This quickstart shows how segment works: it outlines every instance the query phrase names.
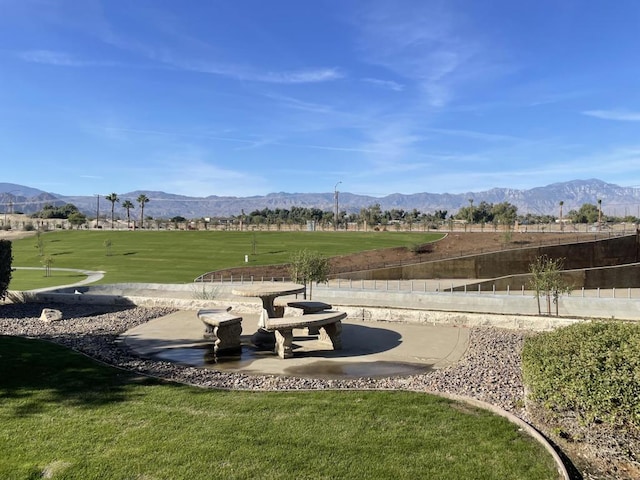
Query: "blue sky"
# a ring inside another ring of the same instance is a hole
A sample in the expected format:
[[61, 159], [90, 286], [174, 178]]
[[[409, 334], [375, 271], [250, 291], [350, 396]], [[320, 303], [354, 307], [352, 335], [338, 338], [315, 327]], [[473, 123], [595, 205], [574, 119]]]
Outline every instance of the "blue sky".
[[337, 184], [340, 191], [377, 196], [395, 193], [460, 193], [502, 187], [523, 189], [576, 179], [597, 178], [624, 186], [640, 186], [640, 35], [640, 2], [633, 0], [441, 1], [269, 0], [0, 0], [0, 180], [67, 195], [87, 195], [148, 189], [194, 196], [223, 195], [248, 196], [279, 192], [332, 192]]

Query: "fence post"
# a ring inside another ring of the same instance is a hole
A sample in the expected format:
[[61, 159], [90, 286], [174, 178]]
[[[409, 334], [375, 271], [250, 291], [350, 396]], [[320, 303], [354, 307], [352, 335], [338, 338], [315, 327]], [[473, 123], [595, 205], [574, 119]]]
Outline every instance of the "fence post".
[[582, 294], [583, 299], [585, 296], [585, 289], [583, 286], [581, 290]]
[[525, 296], [525, 285], [522, 285], [522, 296]]
[[510, 285], [507, 285], [507, 296], [511, 295], [510, 294]]
[[495, 295], [496, 289], [495, 283], [494, 285], [493, 283], [492, 290], [493, 295]]
[[612, 298], [616, 299], [614, 298], [616, 298], [616, 293], [615, 293], [616, 291], [614, 286], [612, 289]]
[[598, 287], [597, 290], [597, 297], [600, 298], [600, 287]]
[[230, 278], [230, 283], [233, 283], [233, 275], [231, 275]]

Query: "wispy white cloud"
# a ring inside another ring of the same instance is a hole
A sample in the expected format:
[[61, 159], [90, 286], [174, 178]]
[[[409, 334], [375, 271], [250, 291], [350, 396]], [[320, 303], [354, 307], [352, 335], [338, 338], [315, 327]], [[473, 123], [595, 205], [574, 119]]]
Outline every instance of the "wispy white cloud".
[[298, 110], [315, 114], [326, 114], [335, 112], [334, 107], [330, 105], [307, 101], [285, 95], [272, 93], [268, 93], [264, 96], [277, 102], [279, 106], [283, 106], [287, 108]]
[[194, 61], [185, 61], [165, 55], [161, 58], [156, 57], [156, 59], [169, 66], [177, 69], [210, 74], [232, 78], [239, 80], [265, 83], [286, 84], [318, 83], [332, 81], [343, 78], [343, 74], [338, 69], [334, 68], [303, 69], [299, 70], [283, 71], [279, 72], [275, 71], [263, 72], [247, 66], [210, 62]]
[[454, 129], [432, 128], [427, 128], [426, 131], [445, 135], [456, 136], [472, 139], [481, 140], [491, 142], [500, 142], [519, 141], [523, 139], [507, 135], [487, 133], [475, 131]]
[[363, 78], [362, 81], [372, 84], [379, 87], [389, 89], [394, 91], [399, 92], [403, 91], [405, 87], [404, 85], [394, 81], [377, 79], [375, 78]]
[[359, 46], [366, 62], [385, 67], [422, 88], [429, 105], [439, 107], [446, 105], [455, 96], [455, 88], [462, 79], [473, 78], [476, 73], [489, 72], [481, 40], [473, 37], [462, 28], [460, 19], [454, 12], [446, 7], [446, 3], [428, 2], [402, 3], [404, 4], [374, 2], [361, 12], [354, 24], [359, 32]]
[[590, 110], [586, 111], [583, 111], [582, 114], [589, 116], [606, 120], [623, 121], [628, 121], [635, 122], [640, 121], [640, 112], [632, 112], [624, 110]]
[[161, 65], [179, 70], [203, 73], [231, 78], [244, 81], [280, 84], [293, 84], [316, 83], [339, 80], [345, 76], [337, 67], [312, 67], [277, 71], [273, 70], [266, 71], [248, 65], [198, 58], [194, 58], [190, 52], [177, 51], [173, 48], [156, 46], [117, 34], [108, 28], [100, 32], [100, 37], [103, 42], [122, 50], [142, 56], [149, 60], [160, 63]]
[[210, 152], [196, 145], [183, 145], [170, 152], [157, 153], [154, 158], [144, 167], [144, 181], [146, 189], [167, 191], [178, 194], [190, 196], [208, 196], [212, 195], [231, 196], [247, 196], [254, 195], [258, 192], [269, 192], [269, 180], [258, 174], [252, 174], [250, 169], [239, 170], [223, 166], [221, 162]]
[[17, 53], [17, 57], [27, 62], [43, 64], [61, 67], [112, 67], [121, 65], [117, 62], [109, 61], [100, 61], [79, 59], [72, 55], [66, 52], [46, 50], [31, 50]]
[[330, 81], [341, 79], [344, 76], [337, 68], [323, 68], [319, 69], [313, 69], [279, 72], [257, 73], [251, 75], [245, 79], [272, 83], [288, 84], [309, 83], [314, 83]]

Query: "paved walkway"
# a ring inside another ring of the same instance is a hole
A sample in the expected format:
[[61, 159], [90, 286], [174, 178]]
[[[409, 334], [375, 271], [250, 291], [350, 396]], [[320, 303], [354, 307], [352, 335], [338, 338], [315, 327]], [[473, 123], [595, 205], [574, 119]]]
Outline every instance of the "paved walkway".
[[[31, 292], [48, 291], [53, 289], [66, 288], [81, 285], [91, 284], [100, 280], [104, 277], [104, 271], [94, 271], [78, 269], [62, 268], [57, 268], [51, 267], [50, 270], [55, 271], [73, 272], [83, 274], [87, 276], [85, 279], [66, 285], [57, 285], [54, 287], [48, 287], [31, 290]], [[44, 271], [44, 267], [12, 267], [17, 270], [37, 270]]]
[[121, 337], [128, 347], [141, 356], [195, 366], [251, 374], [267, 374], [317, 378], [343, 378], [392, 376], [420, 373], [450, 365], [458, 361], [467, 349], [469, 338], [469, 330], [456, 327], [418, 325], [390, 322], [365, 322], [347, 319], [343, 323], [343, 350], [334, 352], [328, 346], [317, 341], [317, 336], [308, 336], [306, 330], [294, 330], [294, 358], [281, 359], [271, 352], [256, 351], [249, 342], [250, 336], [256, 331], [258, 315], [243, 315], [242, 355], [213, 359], [210, 342], [203, 339], [204, 325], [197, 317], [197, 311], [179, 311], [129, 330]]

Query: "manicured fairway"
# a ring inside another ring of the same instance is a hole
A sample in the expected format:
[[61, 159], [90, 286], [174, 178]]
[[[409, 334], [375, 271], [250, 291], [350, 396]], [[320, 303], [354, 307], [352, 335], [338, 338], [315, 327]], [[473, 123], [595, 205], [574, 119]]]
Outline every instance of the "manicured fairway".
[[[407, 246], [434, 241], [443, 235], [434, 233], [377, 232], [370, 233], [350, 232], [235, 232], [189, 231], [66, 231], [41, 234], [44, 257], [49, 256], [53, 260], [52, 267], [58, 267], [105, 271], [106, 275], [101, 283], [138, 282], [173, 283], [190, 282], [202, 273], [223, 268], [244, 265], [245, 254], [250, 256], [250, 265], [262, 265], [287, 263], [292, 252], [306, 248], [319, 252], [328, 257], [366, 250], [398, 246]], [[43, 257], [39, 255], [36, 236], [13, 241], [14, 266], [42, 266]], [[10, 285], [11, 289], [30, 289], [35, 287]]]
[[0, 336], [0, 478], [7, 480], [43, 478], [43, 471], [53, 472], [49, 478], [80, 479], [298, 479], [369, 479], [374, 478], [450, 480], [468, 479], [555, 480], [559, 478], [551, 458], [543, 448], [502, 417], [425, 394], [402, 392], [290, 392], [258, 393], [213, 391], [143, 379], [96, 363], [67, 349], [40, 341]]

